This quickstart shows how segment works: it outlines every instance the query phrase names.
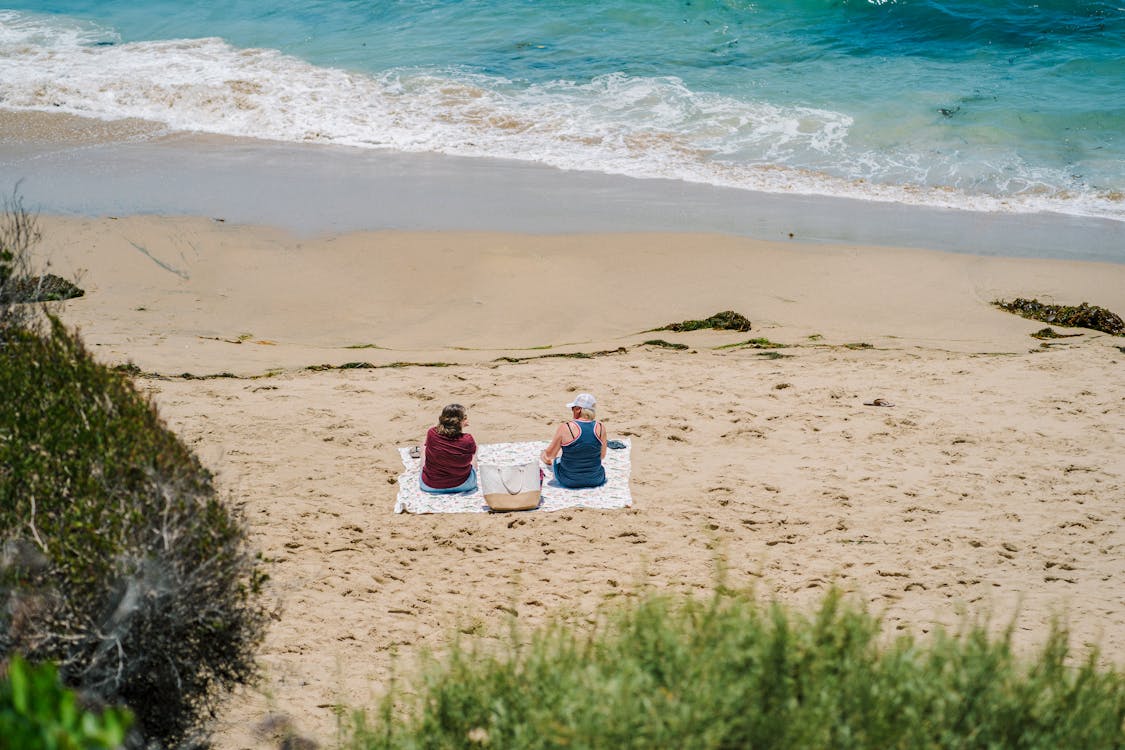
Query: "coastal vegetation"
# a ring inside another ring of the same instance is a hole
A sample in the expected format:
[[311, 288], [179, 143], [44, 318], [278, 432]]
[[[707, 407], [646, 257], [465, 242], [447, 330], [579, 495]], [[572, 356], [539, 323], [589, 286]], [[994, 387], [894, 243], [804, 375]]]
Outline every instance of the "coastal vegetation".
[[[163, 423], [151, 402], [136, 390], [128, 376], [98, 362], [48, 308], [0, 295], [0, 469], [0, 658], [9, 664], [9, 679], [18, 680], [17, 655], [33, 664], [54, 663], [64, 684], [100, 705], [126, 705], [136, 720], [130, 744], [149, 747], [198, 746], [206, 743], [204, 723], [228, 689], [255, 676], [255, 653], [267, 614], [258, 595], [265, 575], [249, 549], [241, 521], [217, 494], [208, 471]], [[0, 223], [0, 256], [4, 261], [3, 289], [11, 289], [29, 277], [32, 247], [39, 238], [35, 220], [18, 201], [9, 202]], [[70, 716], [69, 699], [58, 693], [57, 715]]]
[[7, 675], [0, 679], [0, 748], [22, 749], [51, 748], [57, 750], [114, 750], [124, 743], [132, 718], [128, 711], [110, 707], [100, 710], [83, 706], [75, 692], [63, 686], [53, 664], [30, 665], [17, 654], [8, 661]]
[[342, 746], [349, 749], [448, 747], [555, 748], [572, 747], [687, 748], [1011, 748], [1053, 750], [1062, 747], [1121, 747], [1125, 739], [1125, 676], [1099, 667], [1095, 650], [1080, 658], [1069, 650], [1067, 630], [1056, 624], [1036, 656], [1021, 661], [1012, 648], [1013, 627], [993, 638], [983, 624], [969, 624], [956, 634], [938, 630], [924, 642], [907, 635], [887, 643], [879, 620], [832, 590], [810, 617], [757, 601], [750, 593], [720, 589], [709, 601], [647, 593], [630, 605], [604, 610], [595, 627], [584, 631], [558, 620], [524, 637], [516, 628], [501, 653], [455, 641], [443, 659], [429, 658], [416, 684], [393, 686], [376, 712], [353, 715]]

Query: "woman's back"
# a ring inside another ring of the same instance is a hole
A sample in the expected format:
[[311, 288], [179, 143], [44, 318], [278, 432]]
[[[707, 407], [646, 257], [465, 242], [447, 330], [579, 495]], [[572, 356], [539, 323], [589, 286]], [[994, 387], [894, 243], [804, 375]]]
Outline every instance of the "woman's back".
[[577, 488], [599, 486], [605, 483], [606, 477], [601, 458], [602, 442], [598, 435], [599, 431], [604, 432], [599, 423], [592, 420], [575, 420], [565, 424], [572, 434], [579, 432], [572, 441], [561, 446], [561, 455], [554, 463], [553, 468], [556, 479], [564, 486]]
[[476, 446], [474, 439], [469, 433], [463, 433], [455, 438], [447, 437], [439, 433], [436, 428], [430, 428], [426, 436], [425, 447], [426, 454], [421, 476], [423, 483], [435, 488], [446, 488], [458, 486], [469, 477]]

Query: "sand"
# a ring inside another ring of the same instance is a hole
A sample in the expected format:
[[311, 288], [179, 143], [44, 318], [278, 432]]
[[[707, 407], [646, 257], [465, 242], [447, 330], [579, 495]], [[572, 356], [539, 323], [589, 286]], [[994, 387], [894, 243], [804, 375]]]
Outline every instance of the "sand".
[[[1106, 665], [1125, 665], [1125, 508], [1125, 340], [1090, 331], [1044, 344], [1028, 335], [1044, 326], [995, 309], [991, 300], [1018, 296], [1125, 311], [1125, 265], [1001, 258], [923, 251], [662, 233], [546, 235], [449, 232], [377, 232], [308, 236], [202, 218], [44, 219], [43, 251], [58, 274], [78, 271], [88, 295], [61, 308], [98, 358], [110, 364], [132, 363], [167, 422], [216, 473], [219, 489], [245, 514], [253, 543], [267, 558], [276, 613], [261, 651], [262, 683], [233, 697], [214, 727], [221, 750], [270, 746], [260, 727], [266, 714], [285, 715], [303, 736], [331, 745], [339, 706], [370, 706], [393, 672], [409, 676], [421, 649], [441, 650], [455, 634], [487, 640], [505, 636], [511, 616], [529, 628], [556, 614], [582, 626], [600, 605], [647, 588], [704, 594], [713, 586], [721, 559], [728, 581], [804, 611], [834, 584], [884, 618], [887, 633], [924, 634], [977, 617], [1000, 629], [1014, 620], [1017, 647], [1034, 651], [1056, 616], [1066, 620], [1078, 651], [1096, 643]], [[477, 442], [548, 439], [575, 391], [596, 393], [609, 434], [633, 439], [633, 509], [508, 515], [393, 515], [399, 446], [417, 442], [448, 401], [466, 404]], [[656, 326], [730, 309], [750, 317], [753, 332], [646, 333]], [[786, 348], [727, 346], [762, 337]], [[688, 346], [679, 351], [643, 342], [655, 339]], [[360, 362], [372, 367], [309, 370]], [[588, 359], [553, 354], [602, 352]]]

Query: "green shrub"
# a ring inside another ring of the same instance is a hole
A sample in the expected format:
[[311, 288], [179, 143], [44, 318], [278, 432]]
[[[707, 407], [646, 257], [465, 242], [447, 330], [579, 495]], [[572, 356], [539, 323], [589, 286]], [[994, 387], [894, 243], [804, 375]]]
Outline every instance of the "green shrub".
[[55, 661], [65, 682], [110, 704], [127, 704], [146, 740], [166, 746], [201, 741], [201, 725], [225, 690], [254, 676], [254, 653], [265, 619], [257, 594], [262, 577], [248, 551], [243, 528], [215, 492], [210, 475], [187, 448], [164, 426], [151, 403], [136, 391], [127, 377], [94, 361], [76, 336], [50, 315], [40, 331], [12, 325], [0, 326], [0, 542], [0, 654], [22, 653], [35, 661]]
[[122, 745], [132, 719], [128, 711], [111, 708], [99, 711], [81, 705], [75, 692], [62, 686], [55, 668], [49, 662], [32, 668], [17, 655], [9, 661], [7, 676], [0, 680], [0, 750], [111, 750]]
[[791, 614], [778, 606], [762, 607], [746, 595], [726, 592], [705, 603], [654, 596], [604, 617], [594, 633], [580, 633], [558, 622], [536, 632], [527, 645], [514, 644], [499, 656], [455, 645], [445, 660], [429, 662], [417, 687], [393, 690], [373, 717], [358, 712], [346, 731], [345, 747], [353, 749], [474, 747], [527, 748], [1002, 748], [1119, 748], [1125, 745], [1125, 678], [1096, 668], [1093, 654], [1075, 668], [1067, 667], [1066, 633], [1055, 628], [1039, 658], [1022, 667], [1013, 656], [1008, 637], [991, 641], [979, 626], [959, 636], [939, 635], [923, 646], [907, 636], [880, 648], [878, 619], [845, 604], [834, 591], [811, 618]]

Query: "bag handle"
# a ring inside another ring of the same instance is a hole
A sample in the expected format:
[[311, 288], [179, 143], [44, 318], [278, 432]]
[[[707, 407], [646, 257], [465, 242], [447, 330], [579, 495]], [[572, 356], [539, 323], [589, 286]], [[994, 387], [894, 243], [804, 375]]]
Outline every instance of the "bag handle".
[[[511, 495], [518, 494], [522, 489], [522, 473], [525, 466], [514, 466], [510, 467], [501, 467], [499, 471], [500, 480], [506, 491]], [[515, 490], [510, 486], [510, 482], [514, 482], [516, 486]]]

